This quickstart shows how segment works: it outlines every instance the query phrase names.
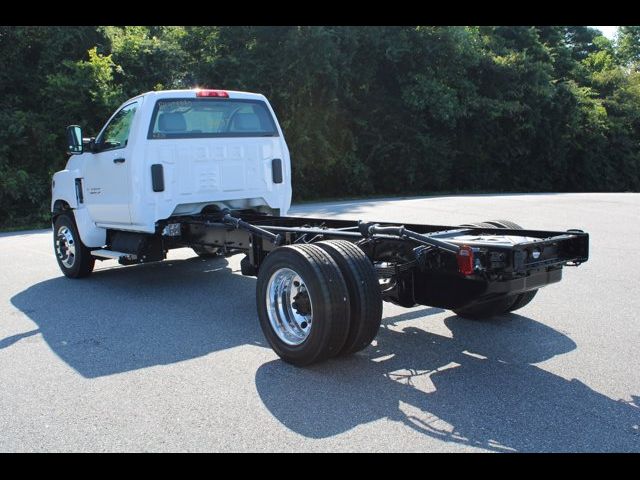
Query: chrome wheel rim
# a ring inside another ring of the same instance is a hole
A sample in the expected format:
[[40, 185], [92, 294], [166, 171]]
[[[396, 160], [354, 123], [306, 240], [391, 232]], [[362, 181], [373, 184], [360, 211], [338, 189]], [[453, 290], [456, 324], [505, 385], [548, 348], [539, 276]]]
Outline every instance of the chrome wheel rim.
[[71, 268], [75, 264], [76, 254], [75, 241], [71, 231], [67, 226], [63, 226], [58, 229], [55, 241], [56, 254], [63, 265], [67, 268]]
[[300, 275], [292, 269], [282, 268], [273, 273], [268, 282], [266, 293], [267, 311], [271, 327], [280, 340], [289, 345], [295, 346], [303, 343], [308, 337], [312, 329], [313, 311], [311, 299], [306, 284]]

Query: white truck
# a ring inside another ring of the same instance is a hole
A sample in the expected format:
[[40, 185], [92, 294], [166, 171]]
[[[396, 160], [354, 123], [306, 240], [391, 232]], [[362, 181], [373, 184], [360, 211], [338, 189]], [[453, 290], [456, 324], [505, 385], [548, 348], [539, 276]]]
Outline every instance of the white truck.
[[580, 230], [561, 232], [524, 230], [512, 222], [501, 220], [458, 226], [408, 225], [287, 216], [292, 197], [290, 155], [272, 107], [262, 94], [221, 90], [194, 89], [149, 92], [130, 99], [118, 108], [95, 138], [83, 138], [80, 126], [66, 127], [69, 159], [65, 169], [54, 174], [52, 184], [52, 214], [54, 249], [60, 269], [69, 278], [81, 278], [91, 274], [96, 260], [117, 259], [122, 265], [164, 260], [169, 249], [189, 247], [203, 257], [242, 253], [241, 274], [257, 276], [256, 298], [259, 321], [265, 336], [276, 353], [287, 362], [301, 366], [362, 350], [376, 337], [381, 321], [383, 300], [407, 307], [422, 304], [451, 309], [459, 315], [480, 320], [519, 309], [531, 301], [540, 287], [560, 281], [564, 265], [578, 265], [588, 259], [588, 235]]

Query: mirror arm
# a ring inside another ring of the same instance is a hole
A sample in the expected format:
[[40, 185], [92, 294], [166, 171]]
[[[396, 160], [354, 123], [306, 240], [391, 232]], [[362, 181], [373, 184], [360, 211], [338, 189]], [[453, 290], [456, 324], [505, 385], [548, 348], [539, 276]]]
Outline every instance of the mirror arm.
[[86, 138], [86, 137], [82, 139], [83, 145], [87, 150], [87, 151], [91, 153], [95, 153], [95, 137]]

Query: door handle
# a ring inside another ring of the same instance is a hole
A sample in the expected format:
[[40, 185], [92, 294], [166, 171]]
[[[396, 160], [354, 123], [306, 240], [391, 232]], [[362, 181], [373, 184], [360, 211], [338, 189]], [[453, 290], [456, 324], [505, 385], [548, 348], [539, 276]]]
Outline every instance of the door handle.
[[117, 163], [123, 163], [125, 162], [125, 158], [116, 158], [112, 160], [114, 161], [112, 162]]

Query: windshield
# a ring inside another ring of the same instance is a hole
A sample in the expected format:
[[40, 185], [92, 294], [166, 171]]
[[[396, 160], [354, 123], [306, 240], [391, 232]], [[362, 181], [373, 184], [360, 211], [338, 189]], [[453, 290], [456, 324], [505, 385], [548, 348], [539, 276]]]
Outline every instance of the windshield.
[[157, 101], [152, 118], [148, 138], [152, 139], [191, 138], [224, 137], [279, 136], [274, 121], [264, 102], [256, 100], [238, 100], [206, 98], [182, 99], [165, 99]]

